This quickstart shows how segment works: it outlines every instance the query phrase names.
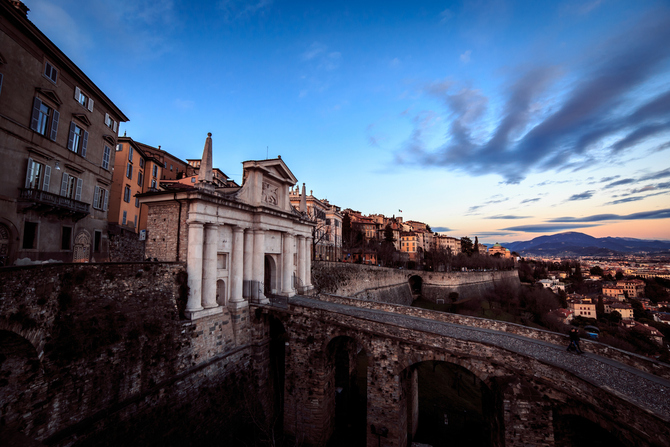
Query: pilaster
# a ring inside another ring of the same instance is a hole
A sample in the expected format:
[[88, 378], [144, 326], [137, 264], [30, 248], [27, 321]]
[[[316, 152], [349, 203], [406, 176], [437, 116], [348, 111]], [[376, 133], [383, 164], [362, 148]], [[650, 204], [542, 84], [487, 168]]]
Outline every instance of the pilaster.
[[229, 302], [229, 307], [236, 308], [248, 305], [243, 296], [243, 274], [245, 258], [244, 247], [244, 228], [237, 226], [233, 228], [232, 254], [231, 265], [231, 296]]

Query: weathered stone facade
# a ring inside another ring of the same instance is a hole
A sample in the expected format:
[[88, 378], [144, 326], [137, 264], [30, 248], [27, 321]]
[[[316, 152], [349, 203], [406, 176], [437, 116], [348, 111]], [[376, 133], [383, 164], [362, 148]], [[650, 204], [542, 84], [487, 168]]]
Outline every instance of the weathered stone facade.
[[197, 442], [207, 444], [226, 440], [234, 445], [236, 438], [254, 433], [256, 428], [248, 409], [253, 408], [259, 421], [272, 414], [272, 383], [262, 376], [267, 373], [267, 356], [259, 352], [267, 349], [266, 331], [252, 329], [247, 308], [193, 321], [179, 319], [179, 309], [186, 301], [186, 275], [182, 263], [129, 263], [125, 264], [53, 265], [3, 269], [0, 273], [0, 367], [0, 402], [0, 419], [6, 430], [19, 431], [30, 437], [55, 445], [137, 445], [160, 442], [164, 445], [181, 445]]

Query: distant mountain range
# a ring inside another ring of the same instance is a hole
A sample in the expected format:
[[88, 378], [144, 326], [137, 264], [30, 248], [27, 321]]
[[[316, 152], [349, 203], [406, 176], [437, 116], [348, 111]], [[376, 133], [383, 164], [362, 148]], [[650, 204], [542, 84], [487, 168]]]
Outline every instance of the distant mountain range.
[[670, 255], [670, 241], [650, 240], [614, 237], [596, 238], [580, 232], [566, 232], [548, 236], [541, 236], [528, 241], [522, 241], [500, 244], [505, 247], [522, 255], [551, 256], [613, 256], [629, 254], [661, 254]]

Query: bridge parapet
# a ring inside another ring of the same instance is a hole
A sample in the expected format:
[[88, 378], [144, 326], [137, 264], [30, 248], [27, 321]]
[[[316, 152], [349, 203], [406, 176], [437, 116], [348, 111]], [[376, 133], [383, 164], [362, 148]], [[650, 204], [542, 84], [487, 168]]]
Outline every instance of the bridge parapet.
[[[407, 306], [370, 301], [328, 294], [320, 294], [314, 298], [334, 303], [379, 310], [455, 324], [505, 332], [558, 345], [567, 345], [567, 339], [565, 335], [544, 330], [532, 328], [517, 324], [507, 322], [430, 310]], [[662, 378], [670, 380], [670, 365], [600, 343], [588, 340], [584, 340], [582, 345], [587, 351], [616, 361]]]

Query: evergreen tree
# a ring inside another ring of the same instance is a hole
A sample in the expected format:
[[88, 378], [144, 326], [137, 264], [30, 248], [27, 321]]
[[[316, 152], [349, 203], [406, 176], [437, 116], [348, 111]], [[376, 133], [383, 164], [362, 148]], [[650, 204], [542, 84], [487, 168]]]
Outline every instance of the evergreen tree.
[[475, 240], [473, 246], [473, 253], [478, 254], [479, 254], [479, 245], [478, 238], [476, 235]]
[[461, 252], [468, 256], [471, 256], [473, 252], [473, 244], [470, 238], [466, 236], [466, 237], [461, 238]]

